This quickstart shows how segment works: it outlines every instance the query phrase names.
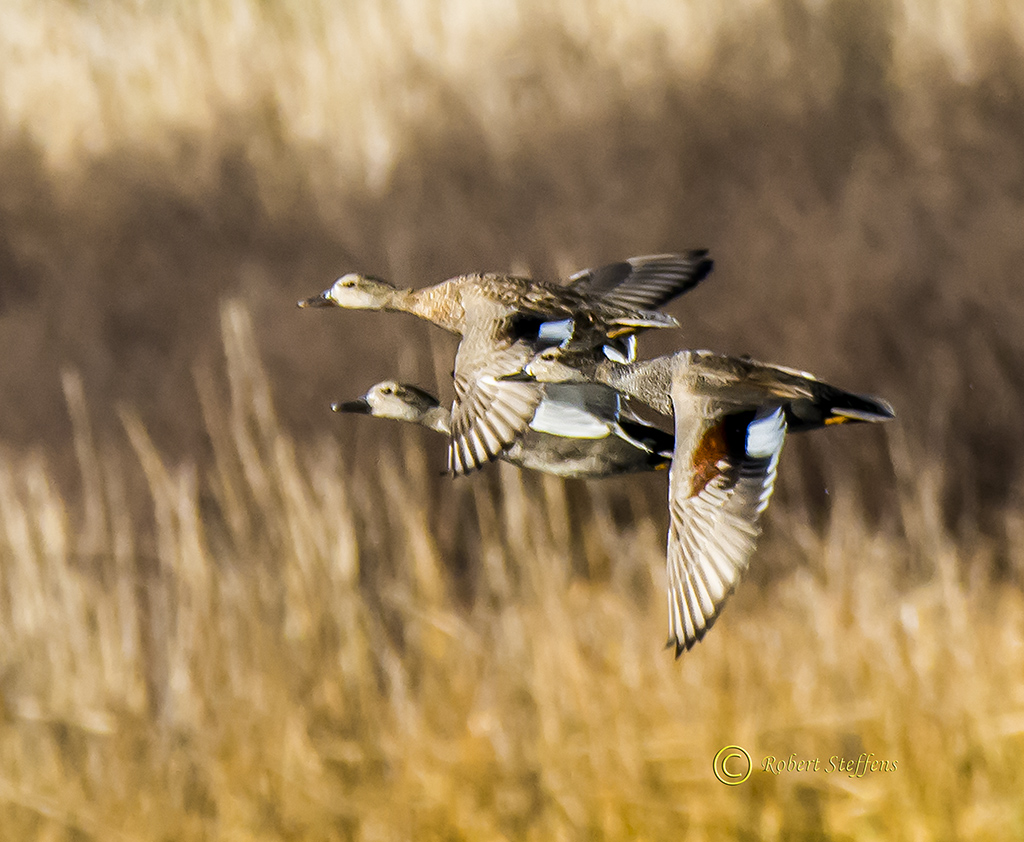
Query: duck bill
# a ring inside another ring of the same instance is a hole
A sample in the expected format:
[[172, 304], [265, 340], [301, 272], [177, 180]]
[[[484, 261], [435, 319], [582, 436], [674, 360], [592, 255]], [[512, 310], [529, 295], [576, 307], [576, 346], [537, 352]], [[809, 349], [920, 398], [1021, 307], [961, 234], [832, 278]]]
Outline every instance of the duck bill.
[[298, 301], [298, 307], [303, 308], [327, 307], [332, 306], [334, 302], [330, 295], [330, 290], [326, 290], [318, 295]]
[[363, 414], [370, 414], [371, 408], [365, 398], [360, 398], [356, 400], [345, 402], [333, 402], [330, 408], [335, 412], [341, 412]]

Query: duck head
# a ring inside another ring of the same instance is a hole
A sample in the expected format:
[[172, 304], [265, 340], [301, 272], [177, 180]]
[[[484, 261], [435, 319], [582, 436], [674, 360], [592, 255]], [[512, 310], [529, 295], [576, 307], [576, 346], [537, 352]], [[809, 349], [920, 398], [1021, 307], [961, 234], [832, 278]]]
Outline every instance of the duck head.
[[525, 378], [548, 383], [578, 382], [586, 379], [583, 373], [563, 361], [559, 349], [551, 348], [538, 353], [522, 369]]
[[417, 387], [388, 380], [377, 384], [370, 388], [365, 395], [353, 401], [331, 403], [331, 409], [336, 412], [367, 414], [372, 416], [416, 423], [423, 423], [426, 415], [439, 406], [439, 402], [431, 395]]
[[393, 285], [376, 277], [354, 273], [348, 273], [337, 279], [332, 286], [318, 295], [299, 301], [298, 306], [303, 308], [336, 306], [351, 309], [381, 310], [387, 307], [394, 299], [397, 290]]

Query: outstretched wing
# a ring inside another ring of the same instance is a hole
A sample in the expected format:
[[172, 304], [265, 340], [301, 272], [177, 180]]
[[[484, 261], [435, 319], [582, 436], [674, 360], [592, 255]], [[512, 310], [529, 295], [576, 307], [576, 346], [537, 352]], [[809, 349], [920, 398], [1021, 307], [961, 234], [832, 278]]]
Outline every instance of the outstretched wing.
[[[455, 475], [464, 474], [497, 457], [526, 430], [543, 397], [543, 388], [538, 384], [515, 379], [539, 350], [550, 349], [556, 353], [588, 353], [602, 350], [608, 358], [630, 361], [636, 353], [632, 335], [636, 330], [678, 326], [670, 315], [573, 288], [482, 275], [476, 288], [462, 290], [465, 325], [454, 368], [456, 397], [452, 409], [452, 433], [449, 449], [449, 471]], [[594, 279], [604, 287], [607, 273], [599, 271]], [[645, 276], [654, 288], [657, 272], [652, 269]], [[623, 283], [611, 284], [621, 291]]]
[[665, 254], [642, 256], [592, 269], [583, 270], [571, 276], [569, 280], [571, 289], [601, 298], [602, 302], [633, 309], [655, 310], [694, 287], [707, 277], [714, 266], [705, 248], [678, 254]]
[[530, 358], [532, 345], [510, 334], [516, 314], [510, 307], [479, 299], [467, 309], [465, 330], [456, 355], [454, 370], [455, 397], [452, 408], [448, 463], [449, 472], [456, 476], [468, 473], [497, 457], [526, 430], [543, 396], [543, 386], [535, 382], [502, 379], [519, 371]]
[[542, 398], [542, 385], [534, 382], [501, 381], [491, 372], [485, 372], [471, 378], [456, 373], [455, 384], [456, 397], [452, 409], [451, 436], [448, 452], [448, 471], [455, 476], [463, 475], [477, 469], [498, 456], [527, 429]]
[[768, 409], [737, 412], [719, 418], [701, 434], [691, 452], [679, 453], [679, 434], [670, 475], [670, 523], [667, 554], [669, 619], [670, 625], [669, 645], [675, 646], [677, 656], [700, 640], [712, 625], [747, 566], [760, 531], [759, 520], [773, 492], [779, 455], [785, 438], [786, 418], [781, 406]]

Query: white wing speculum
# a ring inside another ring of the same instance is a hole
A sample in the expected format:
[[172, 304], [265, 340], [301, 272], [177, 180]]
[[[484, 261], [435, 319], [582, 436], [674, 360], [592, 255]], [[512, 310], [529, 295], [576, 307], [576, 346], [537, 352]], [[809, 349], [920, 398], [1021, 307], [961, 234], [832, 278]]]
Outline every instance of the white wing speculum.
[[571, 317], [562, 320], [542, 322], [538, 331], [537, 338], [540, 344], [550, 346], [562, 346], [567, 344], [573, 337], [575, 330], [575, 321]]
[[623, 365], [631, 363], [636, 360], [637, 350], [637, 339], [635, 334], [630, 334], [619, 339], [610, 341], [602, 347], [603, 352], [607, 359]]
[[765, 458], [773, 455], [778, 456], [785, 438], [786, 426], [784, 413], [781, 407], [762, 417], [756, 417], [747, 425], [745, 449], [747, 458]]
[[606, 437], [612, 432], [609, 423], [584, 409], [576, 406], [551, 400], [542, 400], [528, 426], [534, 430], [560, 437], [586, 439], [601, 439]]

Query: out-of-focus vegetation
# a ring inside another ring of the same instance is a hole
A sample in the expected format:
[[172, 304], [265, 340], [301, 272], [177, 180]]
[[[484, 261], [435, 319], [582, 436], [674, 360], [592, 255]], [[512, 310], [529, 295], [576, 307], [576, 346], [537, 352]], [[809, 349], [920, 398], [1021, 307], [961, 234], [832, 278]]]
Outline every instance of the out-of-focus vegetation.
[[[574, 2], [119, 2], [16, 1], [0, 3], [0, 839], [849, 839], [1018, 838], [1024, 825], [1024, 642], [1021, 420], [1024, 415], [1024, 9], [1012, 2], [910, 0]], [[884, 430], [832, 430], [787, 443], [778, 490], [750, 576], [706, 640], [677, 663], [663, 650], [664, 476], [568, 485], [499, 465], [463, 482], [442, 480], [438, 441], [391, 425], [331, 416], [326, 403], [397, 375], [449, 396], [452, 340], [403, 315], [298, 312], [293, 303], [353, 269], [420, 286], [466, 269], [519, 269], [550, 276], [634, 254], [701, 246], [713, 249], [715, 276], [672, 308], [684, 331], [650, 338], [644, 352], [704, 346], [808, 369], [842, 386], [892, 399], [900, 418]], [[733, 742], [762, 758], [877, 755], [899, 769], [865, 776], [754, 773], [741, 787], [723, 787], [710, 772], [715, 751]]]

